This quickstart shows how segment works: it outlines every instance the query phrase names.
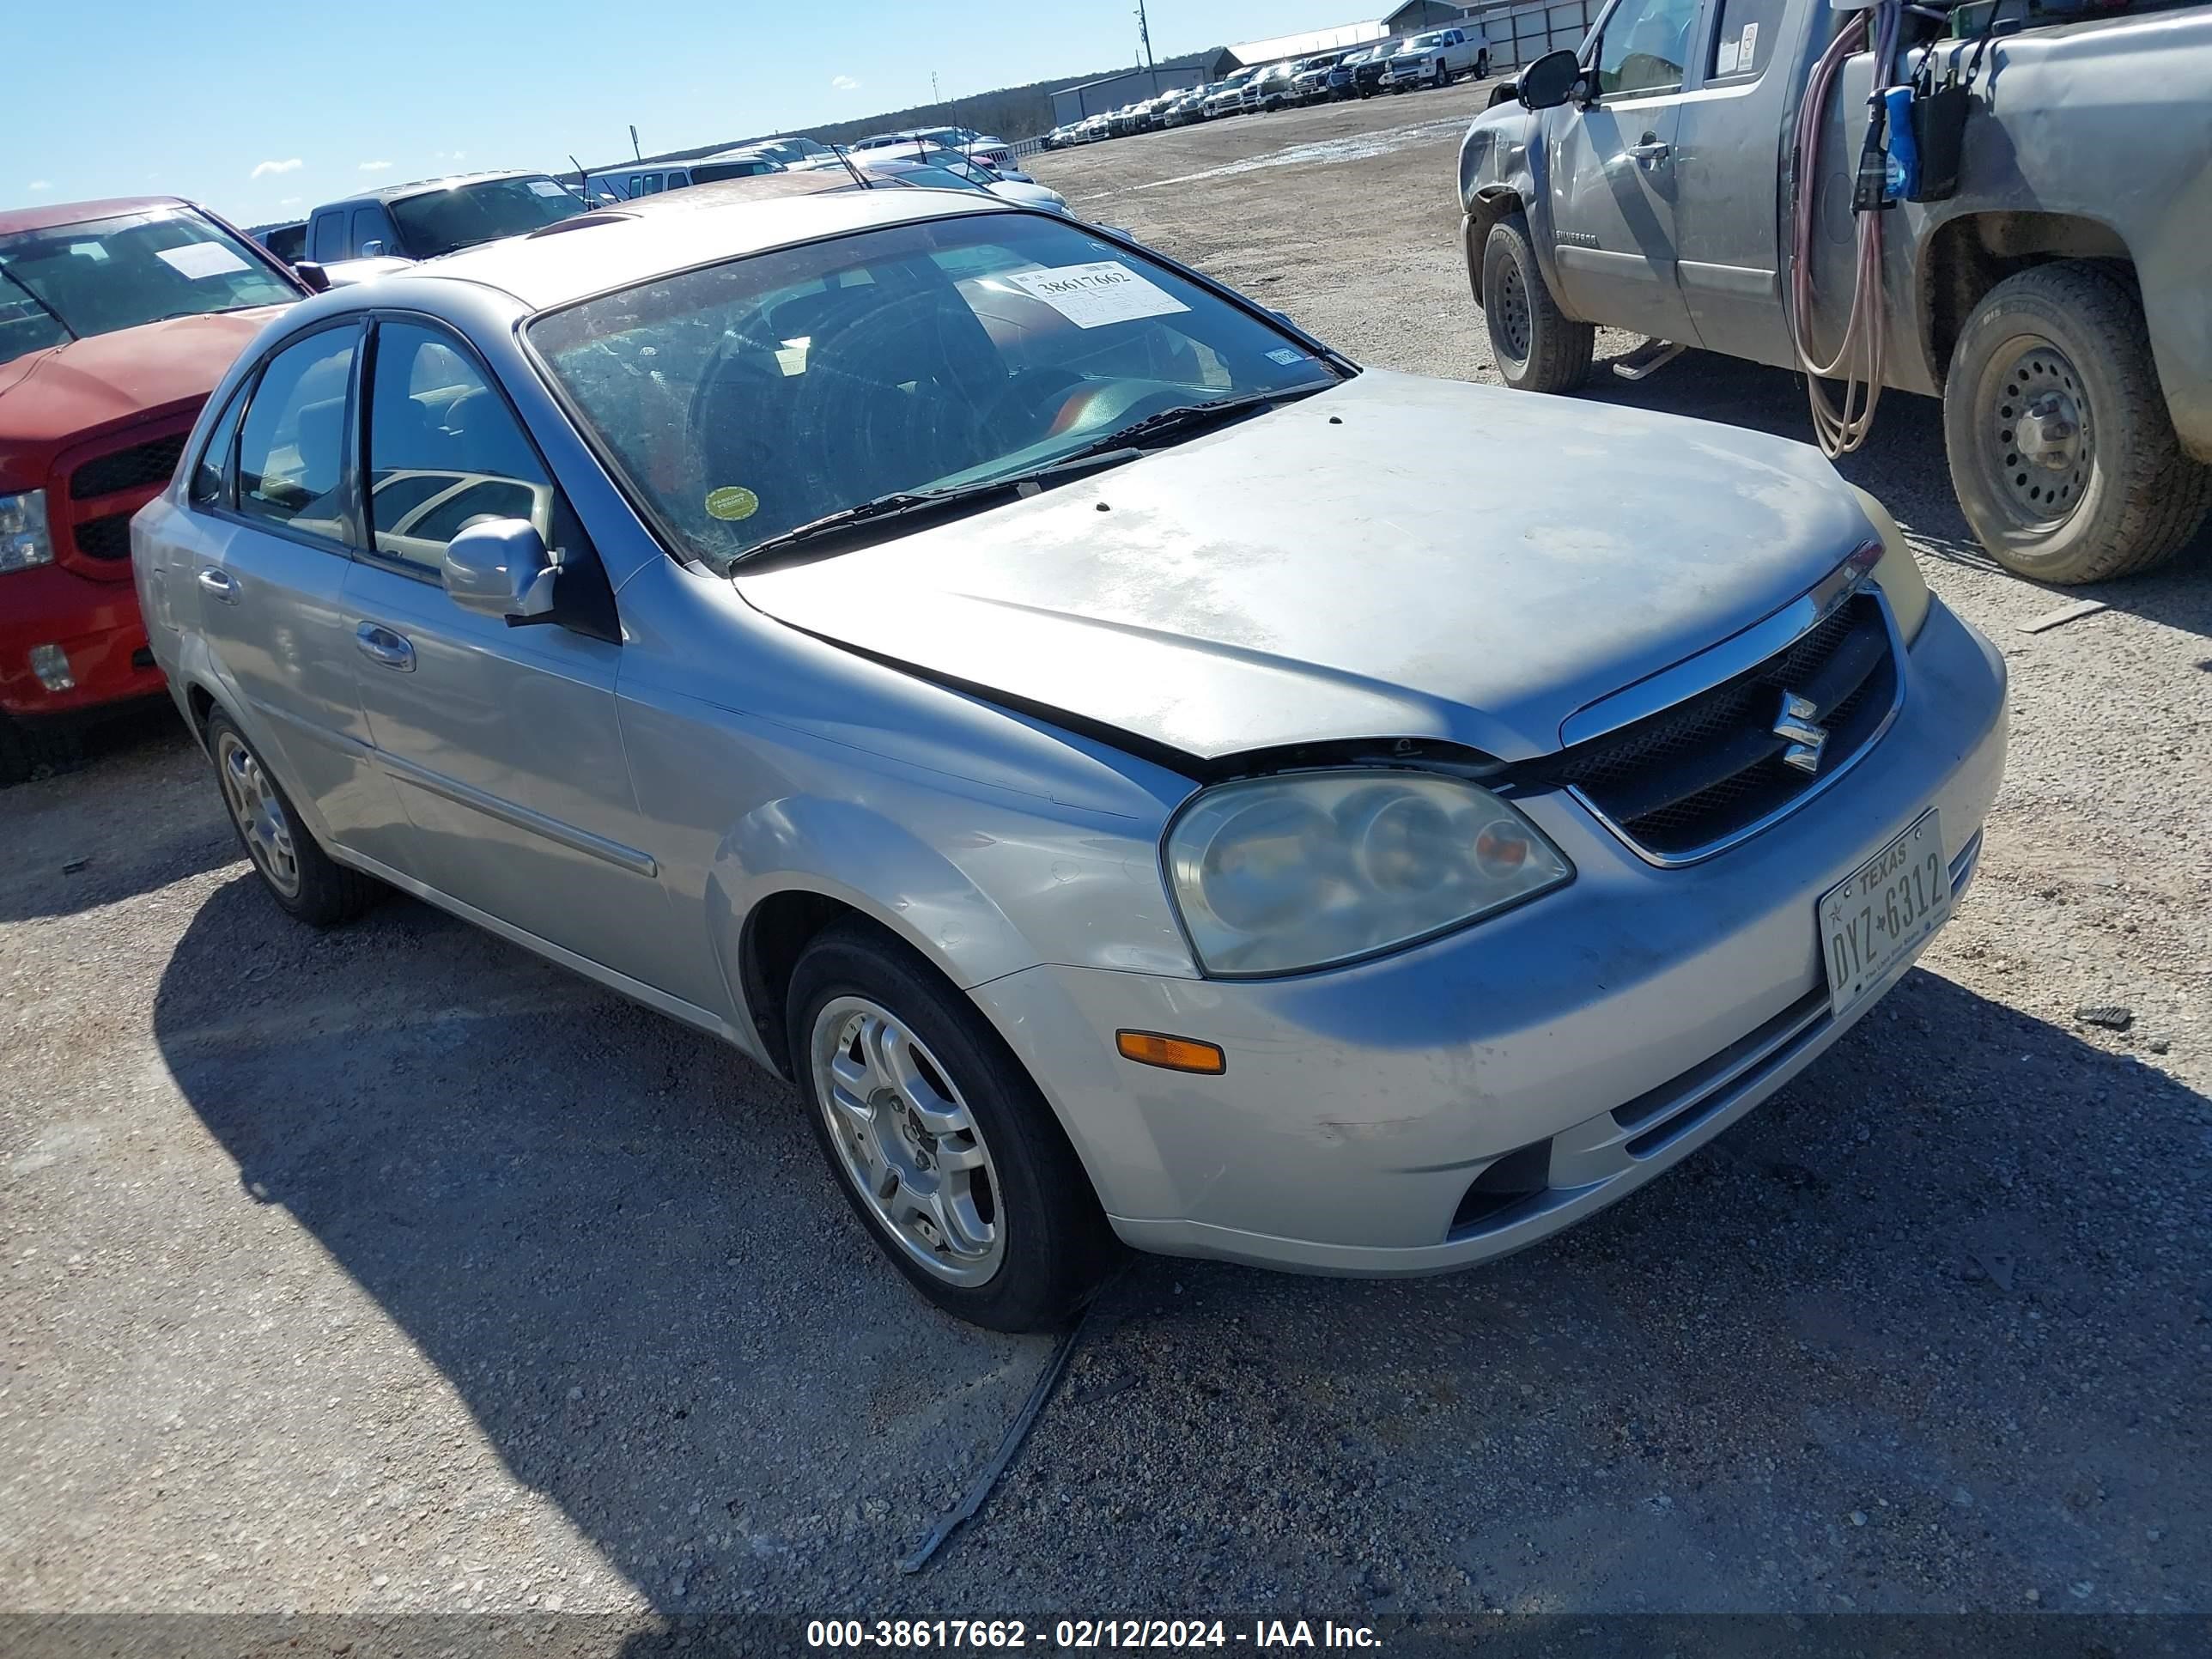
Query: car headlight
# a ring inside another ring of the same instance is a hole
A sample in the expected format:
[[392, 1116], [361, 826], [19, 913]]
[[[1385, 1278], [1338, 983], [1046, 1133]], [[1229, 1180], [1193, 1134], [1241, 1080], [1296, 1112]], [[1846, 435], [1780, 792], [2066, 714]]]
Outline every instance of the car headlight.
[[1892, 515], [1873, 495], [1855, 485], [1853, 490], [1881, 538], [1883, 552], [1871, 575], [1888, 603], [1904, 641], [1910, 645], [1925, 621], [1930, 601], [1929, 591], [1911, 550]]
[[1346, 769], [1230, 782], [1203, 792], [1180, 813], [1165, 837], [1164, 857], [1173, 896], [1202, 969], [1217, 976], [1264, 975], [1320, 968], [1401, 945], [1473, 921], [1572, 879], [1572, 866], [1530, 822], [1489, 790], [1461, 780], [1422, 772]]
[[13, 495], [0, 495], [0, 574], [53, 562], [54, 555], [50, 536], [44, 490], [34, 489]]

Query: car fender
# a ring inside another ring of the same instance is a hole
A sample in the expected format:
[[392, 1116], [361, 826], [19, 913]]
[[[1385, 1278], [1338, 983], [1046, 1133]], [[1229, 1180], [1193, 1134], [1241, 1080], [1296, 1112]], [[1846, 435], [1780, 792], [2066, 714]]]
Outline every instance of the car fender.
[[[735, 823], [719, 847], [707, 877], [705, 907], [718, 962], [734, 1006], [749, 1014], [739, 968], [744, 930], [764, 899], [796, 890], [832, 899], [878, 923], [919, 952], [962, 990], [1035, 964], [1039, 955], [1000, 906], [950, 859], [888, 815], [855, 800], [793, 794], [763, 802]], [[866, 887], [857, 885], [847, 872], [866, 872]]]
[[1540, 269], [1556, 301], [1560, 290], [1552, 234], [1547, 161], [1541, 114], [1510, 101], [1485, 111], [1474, 119], [1462, 140], [1458, 158], [1458, 193], [1463, 213], [1463, 233], [1471, 284], [1480, 307], [1480, 262], [1482, 246], [1492, 227], [1517, 207], [1528, 219]]

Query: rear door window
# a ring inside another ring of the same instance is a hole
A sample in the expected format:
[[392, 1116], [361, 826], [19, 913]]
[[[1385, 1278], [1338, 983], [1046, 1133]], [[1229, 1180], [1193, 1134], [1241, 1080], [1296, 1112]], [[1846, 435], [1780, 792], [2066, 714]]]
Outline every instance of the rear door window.
[[234, 393], [216, 422], [195, 465], [188, 488], [188, 499], [198, 506], [229, 506], [229, 466], [241, 415], [246, 404], [249, 386], [243, 383]]
[[349, 326], [319, 331], [280, 349], [266, 363], [243, 419], [238, 447], [237, 507], [240, 514], [269, 525], [337, 542], [350, 539], [344, 486], [348, 397], [359, 331]]

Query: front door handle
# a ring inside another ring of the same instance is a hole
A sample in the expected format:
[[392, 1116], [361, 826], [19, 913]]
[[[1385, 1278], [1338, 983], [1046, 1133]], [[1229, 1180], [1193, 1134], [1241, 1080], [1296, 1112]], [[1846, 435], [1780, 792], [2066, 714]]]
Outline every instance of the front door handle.
[[198, 574], [198, 582], [204, 591], [220, 602], [235, 605], [238, 601], [240, 589], [236, 580], [220, 568], [210, 567], [201, 568]]
[[1669, 143], [1659, 139], [1654, 134], [1647, 133], [1641, 143], [1629, 147], [1627, 153], [1640, 165], [1649, 167], [1666, 159], [1671, 154]]
[[411, 672], [416, 664], [413, 647], [406, 637], [380, 624], [364, 622], [356, 629], [356, 645], [362, 653], [383, 666], [400, 672]]

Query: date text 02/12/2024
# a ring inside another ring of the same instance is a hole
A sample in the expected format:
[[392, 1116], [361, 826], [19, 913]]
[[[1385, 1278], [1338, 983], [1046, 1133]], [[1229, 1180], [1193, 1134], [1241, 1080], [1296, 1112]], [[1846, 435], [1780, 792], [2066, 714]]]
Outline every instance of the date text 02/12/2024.
[[1240, 1646], [1260, 1651], [1310, 1649], [1374, 1650], [1383, 1644], [1372, 1626], [1300, 1619], [1255, 1620], [1247, 1626], [1233, 1626], [1224, 1620], [1124, 1618], [1061, 1620], [1032, 1627], [1024, 1620], [942, 1619], [890, 1620], [811, 1620], [805, 1631], [807, 1647], [817, 1650], [903, 1649], [1003, 1652], [1035, 1649], [1054, 1650], [1222, 1649]]

